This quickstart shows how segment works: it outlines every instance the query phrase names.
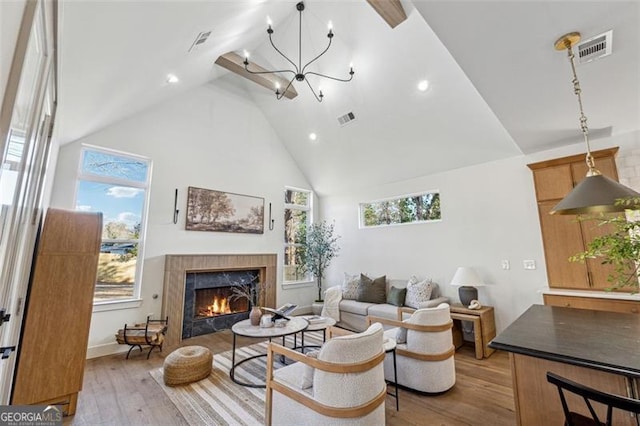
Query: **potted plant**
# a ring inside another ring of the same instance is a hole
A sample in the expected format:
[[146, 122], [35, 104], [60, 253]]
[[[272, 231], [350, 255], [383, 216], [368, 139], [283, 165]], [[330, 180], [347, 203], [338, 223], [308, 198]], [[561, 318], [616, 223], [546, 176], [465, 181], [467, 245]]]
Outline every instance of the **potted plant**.
[[640, 198], [618, 199], [616, 205], [627, 205], [631, 211], [627, 218], [623, 213], [615, 216], [604, 216], [579, 218], [579, 220], [598, 220], [598, 226], [609, 226], [613, 232], [594, 238], [588, 245], [585, 251], [570, 257], [570, 261], [584, 261], [588, 259], [601, 259], [603, 264], [609, 264], [614, 267], [615, 273], [608, 276], [608, 280], [612, 285], [605, 291], [611, 291], [621, 289], [630, 289], [632, 293], [640, 292], [640, 284], [638, 280], [638, 274], [640, 270], [640, 209]]
[[299, 255], [298, 264], [302, 273], [310, 273], [317, 279], [318, 297], [317, 301], [323, 301], [322, 294], [322, 280], [325, 271], [332, 259], [338, 255], [339, 249], [337, 242], [340, 236], [334, 236], [334, 224], [327, 224], [326, 221], [311, 224], [307, 229], [304, 246]]

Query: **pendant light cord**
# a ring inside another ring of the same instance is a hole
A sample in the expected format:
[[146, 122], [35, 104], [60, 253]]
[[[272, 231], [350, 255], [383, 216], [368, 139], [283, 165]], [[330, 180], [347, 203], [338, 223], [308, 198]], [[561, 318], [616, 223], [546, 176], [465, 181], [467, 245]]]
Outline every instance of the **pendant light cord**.
[[580, 120], [580, 128], [583, 134], [585, 143], [587, 148], [586, 161], [588, 168], [587, 176], [594, 176], [601, 175], [601, 172], [595, 168], [595, 164], [594, 159], [591, 153], [590, 143], [588, 133], [587, 117], [584, 113], [582, 100], [580, 83], [577, 76], [575, 65], [575, 56], [573, 52], [571, 43], [569, 39], [565, 39], [565, 44], [568, 53], [568, 57], [570, 62], [573, 76], [572, 82], [574, 87], [574, 92], [577, 97], [580, 113], [579, 122]]

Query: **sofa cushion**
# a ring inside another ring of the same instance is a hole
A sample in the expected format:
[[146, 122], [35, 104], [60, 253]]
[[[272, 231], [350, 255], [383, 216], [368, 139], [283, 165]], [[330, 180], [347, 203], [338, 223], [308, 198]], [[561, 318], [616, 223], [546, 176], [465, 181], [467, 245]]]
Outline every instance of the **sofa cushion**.
[[398, 307], [393, 305], [387, 304], [375, 304], [368, 308], [368, 315], [380, 317], [390, 319], [398, 319]]
[[345, 272], [344, 275], [344, 279], [341, 287], [342, 289], [342, 298], [344, 299], [353, 300], [357, 299], [358, 293], [358, 289], [360, 285], [360, 275], [351, 275]]
[[354, 300], [342, 300], [339, 305], [340, 311], [345, 312], [366, 316], [369, 308], [375, 305], [371, 303], [361, 302]]
[[431, 298], [431, 294], [433, 290], [431, 280], [427, 279], [420, 281], [414, 276], [412, 276], [409, 281], [407, 285], [407, 290], [405, 300], [405, 305], [416, 309], [420, 308], [420, 304], [427, 301]]
[[406, 295], [406, 288], [401, 288], [391, 287], [387, 294], [387, 304], [396, 305], [394, 306], [403, 307]]
[[358, 289], [358, 295], [357, 300], [361, 302], [378, 303], [386, 303], [386, 276], [382, 276], [374, 279], [372, 279], [361, 273], [360, 280], [360, 285]]

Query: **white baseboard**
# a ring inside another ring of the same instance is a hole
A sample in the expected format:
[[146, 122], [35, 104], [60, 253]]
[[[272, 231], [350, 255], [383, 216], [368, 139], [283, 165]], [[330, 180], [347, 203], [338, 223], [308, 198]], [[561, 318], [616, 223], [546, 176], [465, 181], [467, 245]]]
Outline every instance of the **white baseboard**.
[[129, 350], [129, 345], [121, 345], [116, 342], [112, 343], [94, 346], [88, 347], [86, 359], [90, 359], [110, 355], [125, 352]]

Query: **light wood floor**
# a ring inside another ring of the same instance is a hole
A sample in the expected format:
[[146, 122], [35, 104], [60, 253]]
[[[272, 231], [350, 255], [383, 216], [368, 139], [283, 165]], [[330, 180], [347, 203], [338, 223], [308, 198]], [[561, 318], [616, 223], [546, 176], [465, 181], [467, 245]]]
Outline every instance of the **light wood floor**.
[[[396, 412], [394, 399], [387, 396], [386, 409], [387, 425], [516, 425], [511, 377], [507, 353], [498, 351], [486, 360], [475, 360], [473, 347], [463, 346], [456, 354], [456, 386], [446, 393], [438, 396], [426, 396], [400, 389], [400, 411]], [[149, 371], [162, 365], [165, 354], [153, 353], [148, 361], [145, 355], [135, 351], [128, 361], [123, 354], [87, 360], [83, 389], [80, 393], [76, 415], [64, 419], [64, 425], [187, 425], [182, 416], [150, 375]], [[216, 353], [230, 350], [232, 336], [229, 330], [190, 339], [184, 343], [206, 346]], [[254, 344], [254, 339], [238, 340], [241, 345]]]

